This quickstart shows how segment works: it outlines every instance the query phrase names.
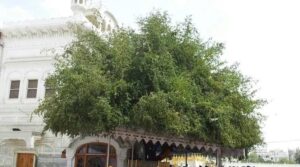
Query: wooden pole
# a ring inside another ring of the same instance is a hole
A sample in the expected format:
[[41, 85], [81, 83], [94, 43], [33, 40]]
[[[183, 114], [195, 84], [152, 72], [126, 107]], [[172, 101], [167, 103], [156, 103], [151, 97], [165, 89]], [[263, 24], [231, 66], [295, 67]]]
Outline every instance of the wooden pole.
[[216, 162], [216, 166], [218, 167], [222, 167], [222, 160], [221, 155], [222, 157], [221, 153], [222, 155], [221, 150], [221, 148], [219, 148], [217, 149]]
[[133, 167], [133, 162], [134, 148], [134, 143], [132, 143], [132, 147], [131, 158], [131, 167]]
[[185, 153], [185, 157], [186, 167], [188, 167], [188, 154], [186, 149]]
[[109, 167], [109, 163], [110, 149], [110, 143], [111, 137], [109, 134], [108, 141], [107, 152], [106, 163], [106, 167]]

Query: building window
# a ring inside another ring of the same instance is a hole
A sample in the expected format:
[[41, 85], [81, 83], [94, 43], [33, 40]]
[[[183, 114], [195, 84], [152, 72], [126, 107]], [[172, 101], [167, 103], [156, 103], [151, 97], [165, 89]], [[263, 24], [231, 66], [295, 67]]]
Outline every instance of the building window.
[[37, 94], [38, 80], [28, 80], [27, 96], [27, 98], [36, 98]]
[[[106, 165], [107, 151], [107, 144], [105, 143], [90, 143], [83, 145], [77, 149], [75, 157], [75, 167], [98, 167], [98, 166], [102, 167]], [[109, 166], [113, 167], [117, 167], [117, 162], [116, 151], [114, 147], [110, 145], [109, 164], [108, 162]]]
[[9, 98], [11, 99], [15, 99], [19, 97], [20, 80], [13, 80], [12, 82], [11, 80], [10, 91]]
[[49, 84], [45, 83], [45, 97], [48, 97], [52, 95], [53, 93], [54, 95], [54, 90]]

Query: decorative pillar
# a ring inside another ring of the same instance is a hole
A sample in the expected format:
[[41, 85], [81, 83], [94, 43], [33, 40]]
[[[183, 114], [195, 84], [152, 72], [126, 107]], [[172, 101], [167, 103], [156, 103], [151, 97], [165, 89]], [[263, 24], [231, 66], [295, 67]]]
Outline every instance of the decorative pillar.
[[120, 154], [117, 154], [117, 164], [118, 162], [117, 166], [119, 167], [123, 167], [127, 166], [127, 149], [129, 148], [120, 148], [120, 151], [118, 153]]
[[74, 166], [73, 163], [74, 154], [75, 154], [74, 150], [71, 148], [66, 148], [66, 155], [67, 163], [67, 167], [73, 167]]
[[110, 144], [111, 136], [109, 135], [108, 137], [107, 150], [106, 165], [106, 167], [109, 167], [110, 153]]

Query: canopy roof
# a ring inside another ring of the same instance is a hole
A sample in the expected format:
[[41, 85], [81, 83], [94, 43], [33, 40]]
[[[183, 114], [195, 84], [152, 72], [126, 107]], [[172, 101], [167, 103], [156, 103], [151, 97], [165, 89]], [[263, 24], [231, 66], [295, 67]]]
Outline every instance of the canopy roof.
[[222, 156], [229, 157], [236, 157], [243, 156], [244, 154], [244, 149], [236, 149], [223, 147], [220, 145], [195, 140], [188, 138], [173, 136], [165, 136], [158, 134], [151, 133], [140, 130], [134, 131], [129, 129], [120, 128], [116, 130], [112, 133], [112, 137], [123, 144], [132, 144], [136, 142], [140, 142], [144, 140], [145, 144], [146, 143], [150, 142], [155, 143], [159, 142], [161, 145], [166, 144], [170, 145], [174, 145], [177, 147], [189, 148], [195, 150], [195, 149], [199, 150], [203, 150], [210, 152], [216, 152], [220, 150], [222, 154]]

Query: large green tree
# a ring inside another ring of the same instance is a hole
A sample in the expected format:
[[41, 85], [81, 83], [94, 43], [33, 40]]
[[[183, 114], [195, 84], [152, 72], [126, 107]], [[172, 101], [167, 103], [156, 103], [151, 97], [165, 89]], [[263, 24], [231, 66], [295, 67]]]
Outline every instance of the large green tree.
[[154, 12], [147, 17], [138, 20], [139, 29], [135, 31], [129, 28], [120, 29], [108, 36], [104, 37], [92, 31], [84, 30], [77, 27], [75, 31], [76, 40], [69, 45], [62, 54], [58, 55], [54, 73], [47, 78], [47, 83], [55, 92], [43, 100], [35, 112], [43, 116], [45, 124], [45, 130], [72, 136], [81, 135], [96, 135], [102, 132], [109, 132], [118, 127], [124, 127], [134, 129], [142, 129], [164, 135], [182, 136], [197, 140], [201, 140], [212, 143], [217, 143], [234, 148], [250, 147], [262, 141], [260, 126], [261, 117], [257, 110], [264, 102], [256, 98], [252, 86], [253, 82], [238, 71], [237, 65], [229, 65], [220, 58], [223, 48], [223, 44], [210, 41], [202, 41], [189, 17], [182, 24], [172, 25], [169, 17], [166, 13]]

